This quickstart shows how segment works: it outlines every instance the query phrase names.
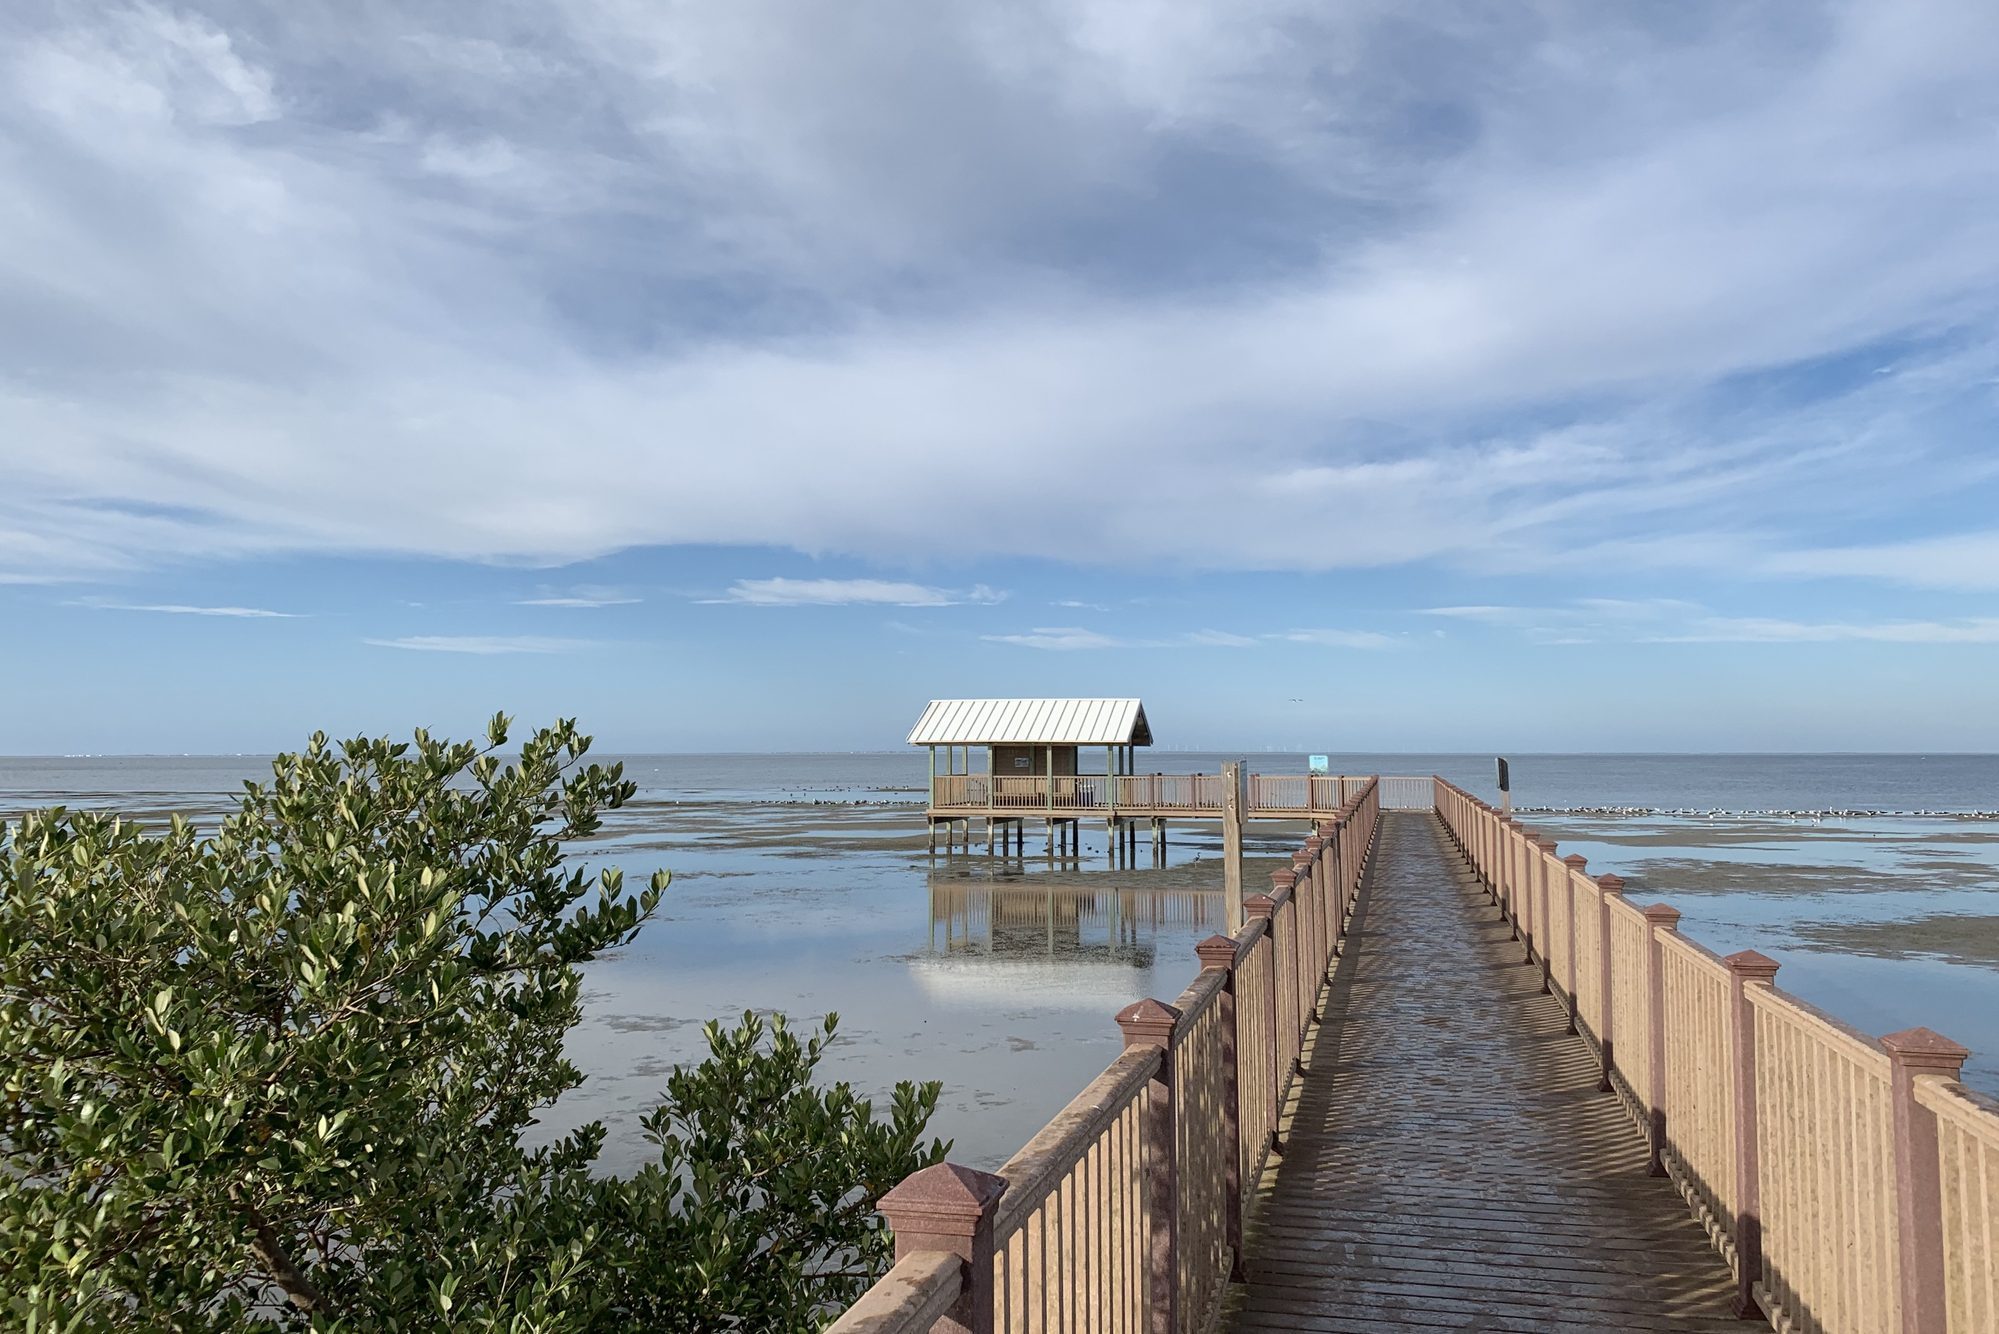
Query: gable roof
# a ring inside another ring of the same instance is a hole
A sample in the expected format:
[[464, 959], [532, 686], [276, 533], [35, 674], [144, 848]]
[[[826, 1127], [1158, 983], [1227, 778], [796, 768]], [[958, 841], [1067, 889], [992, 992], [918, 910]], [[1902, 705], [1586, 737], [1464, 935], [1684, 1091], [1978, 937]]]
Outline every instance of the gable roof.
[[1154, 743], [1140, 699], [1004, 699], [932, 700], [908, 736], [909, 745], [972, 744], [1134, 745], [1147, 747]]

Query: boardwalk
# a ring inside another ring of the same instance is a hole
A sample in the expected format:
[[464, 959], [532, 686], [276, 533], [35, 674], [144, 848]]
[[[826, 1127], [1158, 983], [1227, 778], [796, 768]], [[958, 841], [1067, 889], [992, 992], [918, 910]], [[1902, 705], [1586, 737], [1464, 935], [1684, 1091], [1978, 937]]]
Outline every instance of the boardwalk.
[[878, 1201], [896, 1243], [896, 1266], [831, 1327], [834, 1334], [1175, 1334], [1370, 1331], [1720, 1331], [1748, 1328], [1734, 1313], [1790, 1334], [1992, 1334], [1999, 1329], [1999, 1105], [1961, 1085], [1965, 1048], [1923, 1027], [1871, 1038], [1776, 986], [1779, 963], [1751, 949], [1722, 958], [1682, 933], [1670, 905], [1628, 903], [1624, 885], [1444, 779], [1368, 779], [1304, 839], [1266, 893], [1243, 898], [1244, 924], [1197, 947], [1199, 973], [1176, 997], [1138, 1000], [1115, 1015], [1124, 1051], [995, 1174], [947, 1162], [915, 1172]]
[[1307, 1049], [1306, 1070], [1286, 1125], [1284, 1154], [1266, 1171], [1248, 1245], [1248, 1277], [1230, 1327], [1237, 1330], [1355, 1331], [1387, 1329], [1740, 1331], [1728, 1314], [1733, 1280], [1672, 1184], [1646, 1175], [1646, 1145], [1613, 1095], [1597, 1093], [1597, 1062], [1579, 1038], [1565, 1034], [1566, 1017], [1465, 865], [1428, 812], [1385, 814], [1380, 849], [1348, 936], [1351, 943]]

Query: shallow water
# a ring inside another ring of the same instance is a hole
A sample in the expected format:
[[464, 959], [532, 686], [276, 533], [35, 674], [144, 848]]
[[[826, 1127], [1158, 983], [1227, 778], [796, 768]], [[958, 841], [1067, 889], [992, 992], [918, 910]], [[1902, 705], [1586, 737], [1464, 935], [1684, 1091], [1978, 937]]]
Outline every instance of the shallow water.
[[[641, 795], [578, 855], [641, 876], [665, 865], [676, 877], [659, 916], [632, 945], [586, 970], [585, 1015], [570, 1050], [590, 1078], [550, 1119], [549, 1131], [593, 1117], [609, 1123], [605, 1167], [624, 1171], [647, 1155], [635, 1126], [674, 1064], [701, 1055], [701, 1024], [751, 1009], [787, 1011], [801, 1021], [837, 1010], [843, 1034], [823, 1070], [876, 1093], [902, 1078], [937, 1078], [945, 1087], [934, 1131], [956, 1140], [959, 1161], [995, 1167], [1117, 1054], [1114, 1011], [1145, 995], [1171, 1000], [1195, 974], [1194, 944], [1221, 927], [1219, 834], [1198, 824], [1175, 827], [1162, 870], [1142, 844], [1138, 870], [1108, 870], [1102, 830], [1086, 828], [1079, 860], [1052, 860], [1032, 831], [1024, 858], [926, 852], [920, 803], [927, 763], [921, 754], [629, 757]], [[1669, 900], [1683, 911], [1682, 930], [1723, 953], [1753, 945], [1781, 960], [1780, 983], [1872, 1033], [1927, 1023], [1976, 1049], [1966, 1079], [1999, 1093], [1999, 823], [1947, 818], [1806, 819], [1532, 815], [1527, 821], [1589, 858], [1592, 872], [1617, 871], [1638, 901]], [[1515, 801], [1524, 806], [1761, 810], [1828, 809], [1987, 810], [1999, 804], [1999, 757], [1564, 756], [1515, 759]], [[0, 815], [55, 801], [216, 818], [243, 777], [262, 777], [268, 763], [253, 756], [0, 761]], [[1490, 760], [1465, 756], [1334, 756], [1342, 772], [1445, 773], [1489, 796]], [[1249, 855], [1272, 860], [1292, 847], [1302, 826], [1254, 825]], [[1146, 755], [1144, 769], [1216, 772], [1220, 755]], [[1303, 772], [1302, 756], [1257, 756], [1252, 771]], [[1279, 862], [1266, 859], [1250, 870], [1253, 885]]]

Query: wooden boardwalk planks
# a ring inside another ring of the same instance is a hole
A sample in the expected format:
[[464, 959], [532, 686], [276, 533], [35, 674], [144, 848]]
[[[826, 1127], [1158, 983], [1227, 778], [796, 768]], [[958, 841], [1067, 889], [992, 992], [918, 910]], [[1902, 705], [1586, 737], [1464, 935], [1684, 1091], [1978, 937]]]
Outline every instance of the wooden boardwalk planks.
[[1343, 964], [1306, 1052], [1306, 1075], [1286, 1112], [1284, 1153], [1264, 1176], [1247, 1249], [1249, 1282], [1235, 1295], [1226, 1324], [1237, 1331], [1482, 1330], [1738, 1331], [1755, 1327], [1729, 1318], [1730, 1275], [1670, 1183], [1645, 1175], [1645, 1143], [1612, 1095], [1596, 1093], [1597, 1065], [1540, 982], [1430, 813], [1388, 813]]

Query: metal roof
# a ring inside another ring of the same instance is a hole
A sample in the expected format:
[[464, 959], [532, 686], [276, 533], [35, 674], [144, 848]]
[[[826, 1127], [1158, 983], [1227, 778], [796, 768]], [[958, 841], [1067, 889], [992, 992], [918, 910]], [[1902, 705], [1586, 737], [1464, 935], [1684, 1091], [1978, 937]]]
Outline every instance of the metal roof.
[[1140, 699], [984, 699], [931, 701], [907, 739], [911, 745], [979, 744], [1130, 745], [1151, 746], [1152, 737]]

